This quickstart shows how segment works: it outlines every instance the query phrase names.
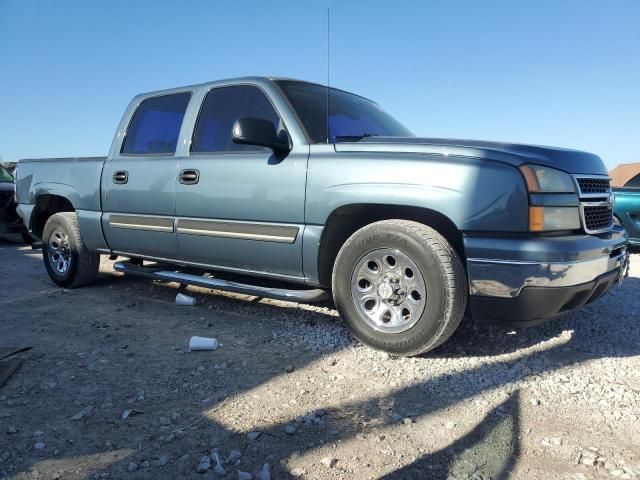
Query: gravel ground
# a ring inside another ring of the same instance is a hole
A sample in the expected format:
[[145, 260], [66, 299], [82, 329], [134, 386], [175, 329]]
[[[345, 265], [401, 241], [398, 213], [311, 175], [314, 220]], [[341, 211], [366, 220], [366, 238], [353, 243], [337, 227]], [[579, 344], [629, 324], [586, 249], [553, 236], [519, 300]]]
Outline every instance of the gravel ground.
[[[624, 285], [578, 313], [534, 329], [512, 330], [466, 322], [446, 345], [420, 358], [399, 359], [365, 348], [353, 340], [330, 305], [315, 307], [188, 288], [199, 299], [196, 307], [178, 307], [173, 302], [178, 286], [120, 277], [105, 260], [98, 284], [72, 292], [57, 289], [48, 281], [39, 255], [24, 247], [0, 243], [0, 347], [31, 346], [31, 351], [19, 355], [26, 363], [0, 391], [0, 479], [209, 479], [216, 478], [263, 479], [480, 479], [499, 478], [550, 479], [640, 478], [640, 254], [633, 255], [631, 274]], [[215, 336], [221, 343], [215, 352], [188, 352], [186, 346], [191, 335]]]

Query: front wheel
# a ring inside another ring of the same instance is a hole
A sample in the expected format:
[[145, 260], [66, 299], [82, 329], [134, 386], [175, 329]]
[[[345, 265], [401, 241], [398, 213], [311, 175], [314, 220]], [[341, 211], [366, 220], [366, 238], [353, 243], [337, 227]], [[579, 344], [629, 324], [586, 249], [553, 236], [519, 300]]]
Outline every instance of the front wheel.
[[435, 230], [421, 223], [403, 220], [385, 220], [368, 225], [354, 233], [343, 245], [336, 259], [332, 277], [332, 286], [335, 304], [342, 317], [358, 339], [367, 345], [393, 354], [410, 356], [417, 355], [436, 348], [451, 336], [462, 320], [467, 300], [467, 280], [461, 260], [449, 242]]
[[75, 212], [62, 212], [53, 215], [47, 220], [43, 232], [43, 258], [46, 270], [54, 283], [59, 286], [66, 288], [76, 288], [91, 283], [98, 274], [100, 256], [96, 253], [88, 251], [82, 239]]

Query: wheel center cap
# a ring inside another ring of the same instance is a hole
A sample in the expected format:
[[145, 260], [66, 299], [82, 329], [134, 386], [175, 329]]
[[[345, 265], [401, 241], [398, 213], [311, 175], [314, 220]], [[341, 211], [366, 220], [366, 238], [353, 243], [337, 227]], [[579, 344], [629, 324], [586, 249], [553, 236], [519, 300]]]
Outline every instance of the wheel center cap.
[[387, 300], [391, 298], [392, 297], [394, 293], [394, 289], [390, 283], [388, 282], [382, 282], [378, 287], [378, 294], [383, 300]]

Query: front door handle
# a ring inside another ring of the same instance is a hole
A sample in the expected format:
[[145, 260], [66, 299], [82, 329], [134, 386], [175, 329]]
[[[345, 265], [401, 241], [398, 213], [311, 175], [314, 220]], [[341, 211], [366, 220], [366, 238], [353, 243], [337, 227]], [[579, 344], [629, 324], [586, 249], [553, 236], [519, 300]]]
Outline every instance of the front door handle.
[[180, 172], [179, 176], [179, 180], [181, 184], [190, 185], [197, 184], [199, 180], [199, 174], [200, 176], [199, 170], [195, 169], [185, 169]]
[[126, 184], [128, 180], [128, 172], [126, 171], [116, 171], [113, 176], [113, 182], [116, 184]]

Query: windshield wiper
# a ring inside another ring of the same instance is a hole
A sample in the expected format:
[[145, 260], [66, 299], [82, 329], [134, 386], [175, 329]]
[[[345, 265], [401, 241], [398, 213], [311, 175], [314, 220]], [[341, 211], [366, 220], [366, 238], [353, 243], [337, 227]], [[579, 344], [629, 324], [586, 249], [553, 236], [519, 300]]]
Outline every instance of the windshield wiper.
[[360, 135], [337, 135], [333, 137], [335, 141], [357, 141], [363, 139], [363, 138], [379, 136], [378, 134], [372, 133], [364, 133]]

